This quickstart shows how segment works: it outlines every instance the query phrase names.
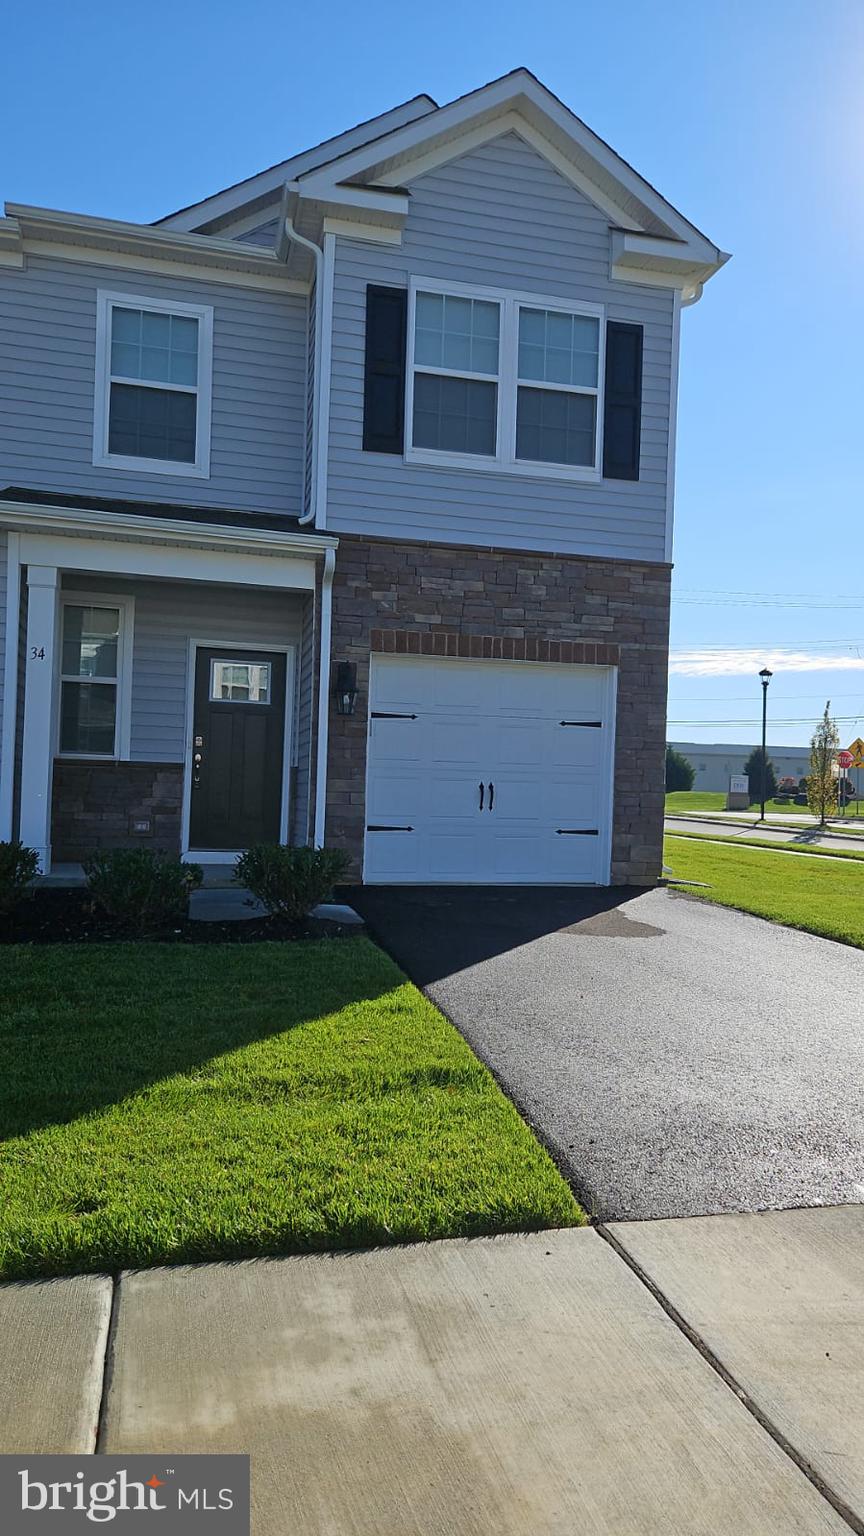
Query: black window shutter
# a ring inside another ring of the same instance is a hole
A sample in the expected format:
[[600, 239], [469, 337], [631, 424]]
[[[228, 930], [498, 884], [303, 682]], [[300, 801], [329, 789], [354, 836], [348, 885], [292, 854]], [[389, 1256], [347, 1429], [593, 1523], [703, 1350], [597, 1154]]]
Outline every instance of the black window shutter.
[[641, 425], [643, 329], [641, 325], [611, 321], [607, 324], [605, 382], [603, 472], [605, 478], [639, 480]]
[[404, 289], [367, 285], [364, 397], [363, 450], [399, 454], [403, 453], [406, 349], [407, 290]]

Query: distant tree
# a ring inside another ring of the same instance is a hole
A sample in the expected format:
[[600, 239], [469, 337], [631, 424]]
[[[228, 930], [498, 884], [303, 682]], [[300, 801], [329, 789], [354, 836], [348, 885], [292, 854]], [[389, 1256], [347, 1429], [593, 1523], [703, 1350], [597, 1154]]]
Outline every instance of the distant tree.
[[838, 729], [830, 714], [830, 699], [826, 704], [823, 715], [811, 739], [810, 770], [807, 782], [808, 805], [812, 813], [819, 818], [820, 824], [824, 824], [830, 814], [836, 809], [838, 789], [835, 773], [835, 759], [840, 746]]
[[692, 789], [695, 778], [695, 771], [689, 760], [682, 754], [667, 744], [666, 751], [666, 792], [688, 791]]
[[[749, 795], [751, 804], [761, 802], [762, 796], [762, 763], [763, 755], [761, 746], [752, 750], [744, 765], [744, 773], [748, 776], [749, 786]], [[765, 790], [765, 799], [769, 800], [774, 798], [777, 788], [777, 781], [774, 766], [770, 758], [766, 755]]]

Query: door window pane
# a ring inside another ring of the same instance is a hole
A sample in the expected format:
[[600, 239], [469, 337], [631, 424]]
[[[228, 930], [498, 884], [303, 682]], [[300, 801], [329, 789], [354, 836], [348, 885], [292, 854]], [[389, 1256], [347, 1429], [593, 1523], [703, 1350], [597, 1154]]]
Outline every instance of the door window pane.
[[197, 398], [194, 393], [183, 393], [124, 384], [111, 383], [109, 422], [109, 453], [187, 463], [195, 463]]
[[238, 662], [214, 659], [211, 663], [211, 676], [210, 697], [211, 701], [225, 701], [267, 705], [270, 701], [270, 678], [271, 668], [269, 663]]
[[519, 312], [518, 370], [519, 378], [595, 389], [598, 384], [599, 354], [599, 319], [591, 317], [522, 307]]
[[60, 751], [66, 753], [96, 754], [113, 757], [115, 750], [117, 684], [65, 681], [61, 684]]
[[518, 387], [516, 453], [518, 459], [590, 467], [594, 465], [596, 426], [596, 396], [542, 389]]
[[416, 373], [414, 383], [413, 446], [482, 455], [494, 456], [496, 449], [497, 386], [492, 383], [421, 373]]

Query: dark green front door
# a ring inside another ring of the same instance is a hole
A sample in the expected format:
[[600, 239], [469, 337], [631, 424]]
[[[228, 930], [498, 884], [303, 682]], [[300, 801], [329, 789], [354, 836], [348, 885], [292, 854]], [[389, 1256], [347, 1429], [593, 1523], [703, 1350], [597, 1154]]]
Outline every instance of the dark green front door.
[[279, 841], [283, 779], [286, 659], [284, 654], [229, 647], [198, 649], [196, 658], [190, 816], [190, 849], [239, 850], [261, 841]]

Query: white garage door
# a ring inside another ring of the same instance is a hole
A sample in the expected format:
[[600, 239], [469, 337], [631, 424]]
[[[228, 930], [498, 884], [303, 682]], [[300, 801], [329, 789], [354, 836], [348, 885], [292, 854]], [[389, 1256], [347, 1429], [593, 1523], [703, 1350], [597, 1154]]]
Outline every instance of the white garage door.
[[374, 656], [371, 669], [364, 879], [371, 883], [609, 883], [611, 833], [611, 790], [614, 722], [614, 670], [607, 667]]

